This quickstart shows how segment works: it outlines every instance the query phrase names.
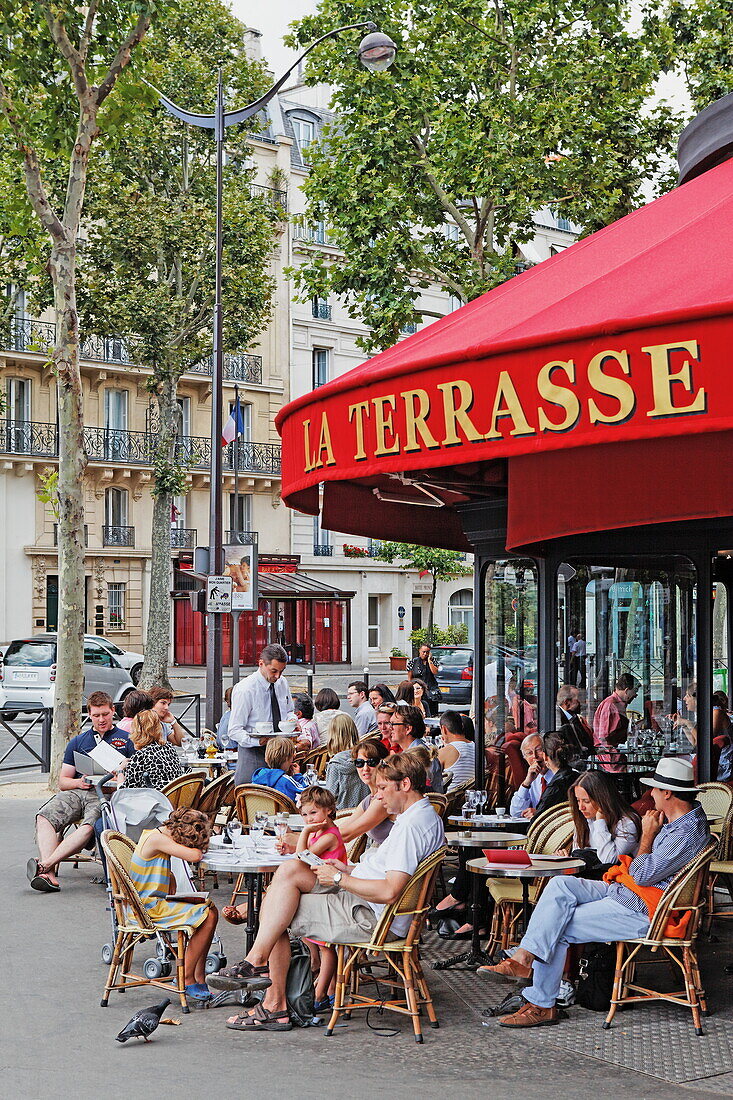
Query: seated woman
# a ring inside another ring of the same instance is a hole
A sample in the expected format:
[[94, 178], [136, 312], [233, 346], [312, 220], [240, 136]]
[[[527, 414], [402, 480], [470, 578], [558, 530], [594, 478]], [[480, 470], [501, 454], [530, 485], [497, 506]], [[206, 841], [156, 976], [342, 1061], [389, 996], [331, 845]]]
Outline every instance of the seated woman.
[[293, 741], [285, 737], [275, 737], [267, 741], [265, 749], [265, 767], [257, 769], [252, 776], [253, 783], [270, 787], [294, 801], [301, 792], [308, 784], [307, 778], [299, 773], [299, 765], [295, 763], [296, 748]]
[[130, 760], [124, 774], [124, 788], [152, 788], [160, 790], [174, 779], [178, 778], [190, 769], [182, 763], [174, 747], [165, 741], [163, 724], [154, 710], [142, 710], [132, 720], [130, 734], [130, 738], [136, 750]]
[[344, 713], [340, 709], [340, 700], [338, 695], [332, 688], [328, 687], [320, 690], [317, 694], [314, 701], [315, 712], [314, 716], [320, 735], [320, 746], [328, 741], [328, 732], [331, 721], [337, 714]]
[[132, 725], [132, 721], [135, 716], [143, 711], [149, 711], [153, 709], [154, 703], [153, 698], [148, 692], [137, 689], [131, 692], [124, 698], [122, 709], [123, 713], [123, 717], [116, 723], [118, 727], [125, 730], [129, 735]]
[[375, 711], [382, 705], [389, 702], [394, 702], [395, 698], [391, 690], [386, 684], [379, 683], [371, 687], [368, 694], [370, 703]]
[[[542, 736], [542, 746], [551, 776], [546, 773], [548, 785], [542, 794], [532, 816], [535, 817], [542, 813], [563, 803], [567, 800], [570, 788], [578, 777], [578, 773], [569, 766], [569, 761], [574, 754], [574, 748], [560, 731], [552, 731]], [[527, 816], [530, 810], [526, 810], [523, 816]]]
[[603, 871], [619, 862], [620, 856], [625, 854], [634, 855], [638, 849], [641, 833], [641, 820], [636, 810], [624, 801], [612, 776], [604, 771], [592, 771], [581, 774], [571, 787], [569, 799], [574, 825], [572, 848], [563, 849], [557, 854], [568, 854], [572, 850], [584, 851], [589, 873], [585, 872], [584, 877], [599, 877]]
[[154, 924], [162, 930], [184, 926], [192, 930], [185, 952], [184, 976], [187, 999], [200, 1003], [210, 1001], [211, 995], [205, 983], [206, 959], [217, 923], [218, 913], [212, 902], [168, 901], [167, 895], [176, 894], [176, 883], [171, 871], [171, 858], [175, 857], [191, 863], [200, 863], [208, 847], [212, 826], [206, 814], [187, 808], [180, 808], [173, 811], [162, 827], [143, 831], [131, 858], [130, 876], [143, 904]]
[[321, 742], [319, 729], [314, 717], [314, 702], [307, 693], [295, 693], [293, 697], [293, 713], [297, 716], [299, 733], [297, 747], [308, 752], [319, 747]]
[[377, 768], [380, 762], [388, 756], [388, 750], [378, 738], [365, 741], [352, 749], [351, 753], [358, 776], [367, 787], [369, 792], [361, 801], [353, 813], [347, 818], [340, 819], [338, 823], [341, 834], [345, 842], [349, 843], [359, 836], [366, 834], [373, 846], [381, 844], [390, 833], [394, 820], [394, 816], [389, 817], [383, 803], [376, 798]]
[[423, 680], [417, 679], [410, 681], [402, 681], [398, 686], [395, 699], [398, 703], [403, 702], [411, 706], [415, 706], [421, 711], [423, 718], [427, 717], [431, 717], [431, 706], [428, 697], [427, 687]]
[[327, 764], [323, 784], [328, 789], [335, 795], [337, 809], [356, 808], [368, 793], [368, 789], [359, 776], [357, 772], [351, 750], [356, 746], [359, 739], [358, 730], [352, 718], [345, 714], [337, 714], [332, 720], [329, 728], [328, 747], [331, 756]]

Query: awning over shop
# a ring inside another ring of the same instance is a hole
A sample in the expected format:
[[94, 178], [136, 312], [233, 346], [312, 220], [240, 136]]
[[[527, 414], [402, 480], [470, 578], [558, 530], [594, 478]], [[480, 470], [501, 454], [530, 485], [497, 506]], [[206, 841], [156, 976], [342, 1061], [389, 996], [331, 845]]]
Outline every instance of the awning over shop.
[[[733, 333], [733, 161], [728, 161], [499, 287], [323, 387], [288, 404], [277, 417], [283, 441], [283, 496], [288, 504], [315, 515], [319, 509], [319, 486], [323, 486], [323, 524], [332, 529], [464, 549], [468, 546], [455, 507], [470, 500], [509, 497], [509, 545], [524, 545], [564, 533], [570, 523], [592, 531], [594, 510], [605, 508], [602, 527], [608, 528], [610, 509], [621, 526], [717, 512], [721, 495], [692, 477], [712, 455], [711, 432], [724, 450], [731, 449], [725, 434], [733, 427], [733, 392], [729, 370]], [[577, 486], [583, 484], [575, 516], [559, 521], [556, 490]], [[683, 500], [672, 483], [684, 457], [684, 479], [697, 501]], [[640, 493], [616, 491], [619, 475], [638, 479]]]
[[258, 572], [258, 594], [260, 599], [304, 599], [327, 600], [342, 599], [349, 600], [354, 597], [355, 592], [347, 592], [315, 580], [300, 573], [272, 573]]

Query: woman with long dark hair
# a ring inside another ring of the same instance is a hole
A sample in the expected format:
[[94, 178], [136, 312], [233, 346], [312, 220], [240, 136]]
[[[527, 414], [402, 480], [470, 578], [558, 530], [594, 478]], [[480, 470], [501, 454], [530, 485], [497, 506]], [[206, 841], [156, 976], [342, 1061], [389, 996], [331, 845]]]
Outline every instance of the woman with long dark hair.
[[570, 789], [569, 798], [574, 824], [573, 848], [595, 851], [599, 864], [610, 865], [617, 863], [621, 855], [636, 853], [641, 833], [641, 820], [636, 811], [621, 797], [616, 783], [609, 773], [600, 770], [586, 772], [580, 775]]
[[393, 693], [387, 685], [383, 683], [377, 683], [370, 688], [369, 693], [369, 701], [375, 711], [385, 703], [392, 703], [396, 701]]

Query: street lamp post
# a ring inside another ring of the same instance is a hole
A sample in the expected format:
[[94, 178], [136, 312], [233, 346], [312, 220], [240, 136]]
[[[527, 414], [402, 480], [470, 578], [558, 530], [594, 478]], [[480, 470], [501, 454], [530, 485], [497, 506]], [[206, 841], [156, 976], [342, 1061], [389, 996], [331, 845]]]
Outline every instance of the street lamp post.
[[[213, 325], [210, 512], [209, 527], [209, 573], [218, 574], [223, 570], [222, 507], [222, 458], [221, 437], [223, 414], [223, 324], [221, 294], [222, 290], [222, 212], [224, 137], [226, 127], [244, 122], [258, 113], [268, 104], [307, 55], [321, 43], [347, 30], [363, 28], [368, 31], [358, 47], [358, 57], [369, 71], [384, 71], [393, 63], [398, 47], [370, 21], [363, 21], [334, 29], [322, 36], [310, 45], [276, 83], [257, 100], [234, 111], [225, 112], [222, 69], [219, 65], [215, 114], [209, 115], [192, 113], [178, 106], [156, 89], [161, 104], [171, 115], [188, 124], [214, 131], [216, 144], [215, 298]], [[220, 614], [207, 614], [207, 644], [205, 724], [208, 729], [214, 729], [222, 710], [222, 623]]]

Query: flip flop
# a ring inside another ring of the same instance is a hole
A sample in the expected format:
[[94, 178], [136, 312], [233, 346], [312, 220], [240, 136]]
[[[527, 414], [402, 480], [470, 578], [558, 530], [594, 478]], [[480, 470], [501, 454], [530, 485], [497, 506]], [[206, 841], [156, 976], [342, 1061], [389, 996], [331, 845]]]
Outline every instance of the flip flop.
[[30, 859], [27, 864], [26, 872], [31, 888], [41, 892], [60, 892], [60, 886], [50, 881], [49, 879], [39, 872], [38, 868], [39, 864], [37, 859]]
[[288, 1009], [275, 1012], [268, 1011], [260, 1002], [250, 1014], [239, 1015], [231, 1022], [226, 1023], [226, 1028], [250, 1033], [260, 1031], [272, 1031], [283, 1032], [292, 1030], [293, 1025], [290, 1020]]

